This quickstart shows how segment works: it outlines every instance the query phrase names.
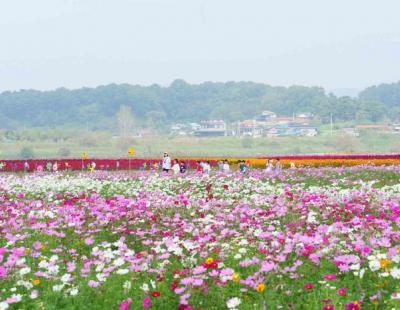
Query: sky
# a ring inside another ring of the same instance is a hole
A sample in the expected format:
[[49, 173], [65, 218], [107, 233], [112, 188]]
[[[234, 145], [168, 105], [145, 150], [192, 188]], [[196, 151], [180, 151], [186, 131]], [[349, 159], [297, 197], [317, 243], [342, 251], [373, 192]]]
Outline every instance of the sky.
[[175, 79], [183, 79], [191, 83], [200, 83], [206, 81], [252, 81], [285, 86], [293, 85], [320, 86], [330, 89], [361, 89], [374, 84], [395, 82], [400, 80], [400, 0], [166, 0], [0, 0], [0, 91], [26, 89], [46, 90], [61, 87], [71, 88], [90, 87], [113, 83], [124, 83], [150, 85], [155, 83], [167, 86]]

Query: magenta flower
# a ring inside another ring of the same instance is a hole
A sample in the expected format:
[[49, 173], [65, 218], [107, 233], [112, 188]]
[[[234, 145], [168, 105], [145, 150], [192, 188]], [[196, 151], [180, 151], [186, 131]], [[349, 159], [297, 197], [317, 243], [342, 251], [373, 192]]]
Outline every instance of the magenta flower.
[[0, 266], [0, 278], [5, 278], [7, 274], [6, 268], [2, 266]]
[[360, 304], [358, 301], [354, 301], [356, 302], [352, 302], [345, 305], [345, 309], [348, 310], [359, 310], [361, 309]]
[[304, 286], [305, 289], [310, 289], [308, 290], [313, 289], [313, 287], [314, 287], [312, 283], [306, 283]]
[[326, 274], [328, 275], [324, 275], [323, 279], [324, 277], [324, 279], [329, 281], [334, 280], [337, 278], [336, 275], [337, 274]]
[[129, 299], [122, 301], [119, 305], [119, 306], [118, 310], [128, 310], [131, 303], [132, 303], [132, 299], [131, 298], [127, 298]]
[[149, 296], [145, 296], [145, 298], [143, 300], [143, 308], [145, 308], [146, 309], [151, 307], [152, 306], [151, 303], [151, 298]]
[[337, 295], [342, 296], [344, 296], [346, 293], [348, 289], [344, 287], [340, 288], [337, 290]]

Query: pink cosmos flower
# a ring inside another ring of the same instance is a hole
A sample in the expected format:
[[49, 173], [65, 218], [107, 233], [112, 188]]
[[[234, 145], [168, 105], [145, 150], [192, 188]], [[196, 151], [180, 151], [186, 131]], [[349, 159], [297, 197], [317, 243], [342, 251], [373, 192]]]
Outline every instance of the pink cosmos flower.
[[151, 298], [149, 296], [145, 296], [144, 300], [143, 298], [143, 304], [142, 302], [143, 308], [145, 308], [146, 309], [151, 307], [152, 306], [151, 303]]
[[91, 237], [89, 237], [85, 239], [84, 242], [86, 245], [90, 245], [94, 243], [94, 239]]
[[313, 284], [311, 283], [306, 283], [304, 286], [305, 289], [313, 289]]
[[6, 268], [2, 266], [0, 266], [0, 278], [5, 278], [7, 274]]
[[39, 241], [37, 241], [33, 243], [33, 248], [38, 251], [39, 250], [42, 248], [42, 243]]
[[92, 280], [91, 279], [88, 283], [88, 286], [92, 288], [95, 288], [100, 286], [100, 283], [96, 281]]
[[344, 287], [340, 288], [337, 290], [337, 295], [342, 296], [344, 296], [346, 293], [348, 289]]
[[67, 272], [71, 273], [72, 272], [76, 269], [76, 264], [73, 262], [68, 262], [67, 265]]
[[122, 310], [128, 310], [131, 303], [132, 303], [132, 299], [131, 298], [127, 298], [129, 299], [123, 301], [119, 304], [119, 308], [117, 309]]
[[345, 309], [348, 310], [359, 310], [361, 309], [360, 304], [359, 302], [355, 301], [356, 302], [352, 302], [345, 305]]
[[326, 274], [328, 275], [324, 275], [323, 279], [324, 277], [324, 279], [329, 281], [334, 280], [337, 278], [336, 275], [337, 274]]

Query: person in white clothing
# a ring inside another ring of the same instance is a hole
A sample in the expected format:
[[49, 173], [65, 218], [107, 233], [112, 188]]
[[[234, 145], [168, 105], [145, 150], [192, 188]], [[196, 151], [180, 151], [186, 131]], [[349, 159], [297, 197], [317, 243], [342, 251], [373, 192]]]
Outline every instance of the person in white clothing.
[[225, 159], [222, 169], [224, 172], [228, 172], [230, 171], [230, 167], [227, 159], [226, 161]]
[[180, 167], [179, 163], [177, 159], [174, 160], [174, 165], [172, 167], [173, 174], [176, 175], [180, 172]]
[[209, 175], [211, 171], [211, 166], [209, 161], [205, 162], [204, 162], [203, 166], [203, 170], [205, 174]]
[[58, 170], [58, 164], [56, 161], [53, 165], [53, 171], [55, 174]]
[[272, 172], [273, 170], [273, 163], [271, 159], [270, 158], [267, 162], [266, 168], [266, 172]]
[[282, 168], [279, 157], [276, 162], [275, 169], [275, 170], [277, 173], [281, 173], [282, 172]]
[[171, 159], [168, 154], [169, 153], [165, 152], [162, 160], [162, 168], [163, 172], [169, 172], [171, 169]]

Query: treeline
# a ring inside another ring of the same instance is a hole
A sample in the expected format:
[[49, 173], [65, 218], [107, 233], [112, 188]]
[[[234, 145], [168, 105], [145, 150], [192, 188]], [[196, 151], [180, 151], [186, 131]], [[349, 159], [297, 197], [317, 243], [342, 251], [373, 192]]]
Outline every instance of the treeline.
[[247, 82], [235, 82], [219, 83], [207, 82], [196, 85], [189, 84], [182, 80], [176, 80], [168, 88], [157, 85], [145, 86], [123, 84], [119, 85], [113, 84], [91, 88], [84, 88], [73, 90], [62, 88], [51, 91], [23, 90], [13, 92], [7, 91], [0, 94], [0, 128], [37, 127], [89, 127], [93, 130], [110, 129], [116, 128], [116, 114], [122, 105], [131, 107], [137, 126], [147, 126], [159, 128], [173, 122], [194, 122], [206, 119], [222, 119], [230, 121], [252, 118], [265, 110], [270, 110], [282, 115], [290, 115], [294, 113], [307, 112], [313, 113], [321, 123], [328, 123], [331, 113], [336, 121], [380, 122], [400, 120], [400, 82], [370, 87], [361, 92], [358, 98], [339, 97], [326, 93], [323, 88], [298, 86], [284, 87], [275, 87], [259, 83]]

